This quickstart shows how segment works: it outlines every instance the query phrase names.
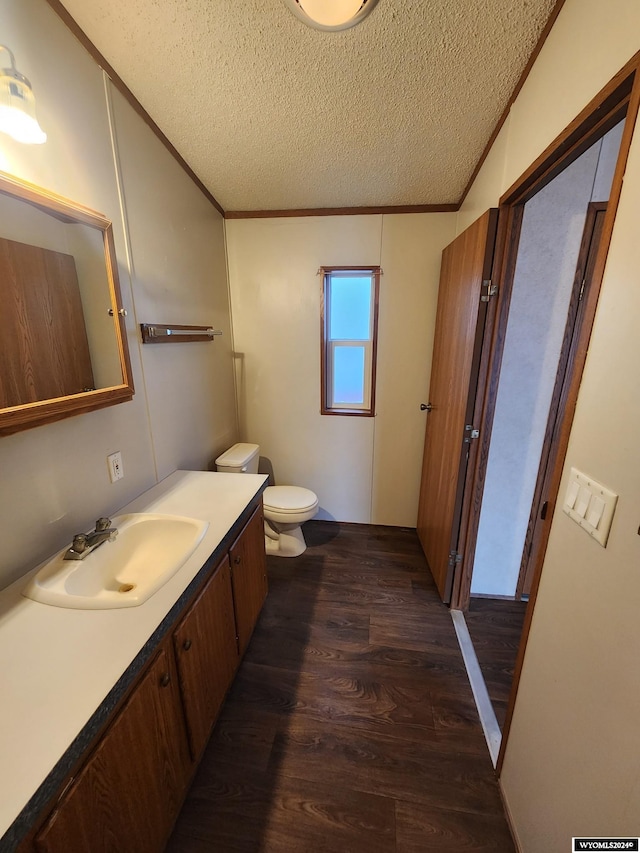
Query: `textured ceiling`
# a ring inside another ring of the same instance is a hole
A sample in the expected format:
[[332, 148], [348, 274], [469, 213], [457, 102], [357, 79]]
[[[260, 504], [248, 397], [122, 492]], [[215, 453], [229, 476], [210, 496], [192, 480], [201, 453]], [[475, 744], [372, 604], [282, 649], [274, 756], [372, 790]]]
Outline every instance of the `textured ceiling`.
[[299, 21], [280, 0], [63, 0], [63, 4], [200, 179], [226, 211], [456, 203], [459, 199], [556, 3], [550, 0], [381, 0], [361, 25], [339, 32], [317, 32]]

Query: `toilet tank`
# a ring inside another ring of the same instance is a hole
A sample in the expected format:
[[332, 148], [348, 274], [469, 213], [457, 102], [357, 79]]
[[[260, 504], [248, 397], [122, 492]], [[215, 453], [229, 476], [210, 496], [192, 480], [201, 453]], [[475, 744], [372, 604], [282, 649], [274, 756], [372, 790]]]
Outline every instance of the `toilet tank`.
[[236, 443], [215, 460], [217, 472], [242, 473], [258, 473], [259, 455], [259, 445], [247, 443]]

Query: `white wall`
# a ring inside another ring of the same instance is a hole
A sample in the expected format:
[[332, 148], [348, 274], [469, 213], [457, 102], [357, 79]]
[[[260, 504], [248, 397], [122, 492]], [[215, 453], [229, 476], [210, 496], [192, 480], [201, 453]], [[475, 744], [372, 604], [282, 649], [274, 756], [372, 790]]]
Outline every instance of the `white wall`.
[[231, 327], [222, 218], [169, 153], [115, 89], [111, 90], [129, 241], [136, 323], [209, 325], [224, 333], [212, 342], [141, 346], [144, 384], [159, 480], [178, 469], [214, 468], [214, 458], [236, 440], [237, 432]]
[[[504, 795], [524, 853], [569, 850], [571, 835], [637, 835], [640, 810], [640, 754], [636, 746], [640, 705], [640, 637], [636, 610], [640, 595], [640, 538], [637, 534], [640, 499], [637, 428], [640, 417], [640, 397], [637, 392], [637, 366], [640, 361], [640, 245], [636, 234], [640, 215], [640, 136], [635, 132], [568, 451], [561, 494], [565, 493], [567, 468], [577, 466], [621, 495], [607, 548], [603, 550], [560, 511], [555, 513], [501, 778]], [[499, 197], [640, 47], [640, 5], [634, 0], [567, 0], [513, 108], [499, 147], [483, 168], [458, 219], [461, 231], [480, 208], [495, 205]]]
[[[5, 135], [0, 135], [0, 169], [104, 213], [113, 223], [123, 301], [128, 311], [127, 328], [136, 394], [130, 402], [0, 438], [0, 588], [70, 541], [72, 534], [89, 527], [98, 516], [111, 513], [157, 481], [154, 447], [160, 478], [179, 465], [205, 467], [218, 450], [235, 438], [236, 425], [229, 334], [223, 343], [180, 345], [194, 348], [165, 364], [151, 353], [142, 355], [138, 341], [135, 307], [140, 306], [141, 320], [179, 322], [174, 309], [192, 301], [198, 308], [194, 322], [214, 322], [229, 330], [222, 219], [168, 155], [142, 121], [119, 96], [115, 97], [116, 127], [124, 183], [119, 182], [112, 146], [104, 75], [43, 0], [0, 0], [2, 41], [14, 51], [18, 69], [30, 79], [35, 93], [39, 120], [49, 139], [41, 146], [20, 145]], [[123, 453], [125, 478], [112, 486], [108, 479], [106, 455], [116, 449]], [[131, 239], [127, 246], [118, 190], [123, 189]], [[137, 269], [130, 275], [128, 256], [133, 258]]]
[[[453, 237], [455, 214], [419, 214], [227, 220], [226, 225], [241, 430], [243, 439], [261, 444], [261, 454], [272, 462], [276, 482], [307, 486], [318, 494], [321, 510], [318, 517], [354, 522], [415, 526], [425, 421], [419, 405], [427, 396], [441, 250]], [[321, 265], [381, 265], [376, 418], [320, 416], [320, 314], [321, 282], [317, 272]]]

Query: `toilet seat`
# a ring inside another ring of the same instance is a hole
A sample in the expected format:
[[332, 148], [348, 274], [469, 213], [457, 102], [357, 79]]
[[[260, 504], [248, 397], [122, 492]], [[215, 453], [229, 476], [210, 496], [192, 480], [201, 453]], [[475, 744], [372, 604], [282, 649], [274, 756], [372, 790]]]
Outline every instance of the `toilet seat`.
[[269, 520], [284, 523], [300, 523], [311, 518], [315, 515], [318, 505], [318, 499], [314, 492], [306, 488], [294, 486], [271, 486], [266, 488], [263, 494], [263, 503], [265, 515]]

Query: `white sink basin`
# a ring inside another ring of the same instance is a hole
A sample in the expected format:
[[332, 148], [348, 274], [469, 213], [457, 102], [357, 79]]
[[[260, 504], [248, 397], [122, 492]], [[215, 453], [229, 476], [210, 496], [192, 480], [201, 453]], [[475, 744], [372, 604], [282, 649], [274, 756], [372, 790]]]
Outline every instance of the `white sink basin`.
[[141, 513], [123, 515], [112, 519], [112, 526], [117, 528], [118, 534], [114, 541], [108, 541], [97, 547], [81, 561], [63, 559], [67, 547], [40, 569], [23, 591], [23, 595], [36, 601], [65, 608], [86, 609], [120, 608], [142, 604], [171, 578], [192, 554], [208, 528], [208, 522], [180, 516]]

